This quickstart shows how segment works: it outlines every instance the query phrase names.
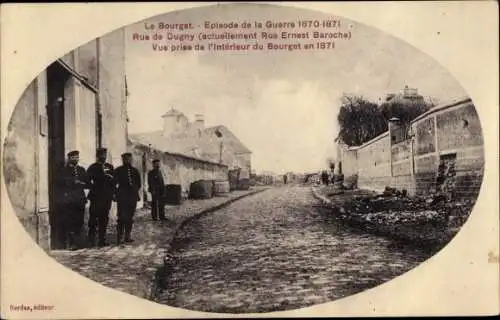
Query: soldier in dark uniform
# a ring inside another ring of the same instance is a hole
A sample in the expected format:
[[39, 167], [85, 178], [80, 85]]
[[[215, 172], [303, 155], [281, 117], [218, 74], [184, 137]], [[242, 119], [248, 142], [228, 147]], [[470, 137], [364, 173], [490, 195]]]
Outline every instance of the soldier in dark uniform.
[[98, 237], [99, 239], [98, 246], [102, 247], [107, 245], [105, 238], [106, 236], [106, 231], [109, 219], [109, 211], [110, 211], [114, 194], [113, 178], [114, 166], [106, 162], [107, 154], [107, 149], [105, 148], [98, 149], [96, 154], [97, 158], [97, 162], [88, 167], [87, 173], [90, 185], [90, 191], [88, 197], [90, 201], [90, 214], [88, 224], [88, 238], [90, 246], [95, 246], [96, 236], [96, 227], [98, 227]]
[[84, 190], [88, 188], [88, 181], [85, 169], [78, 165], [79, 159], [79, 151], [72, 151], [67, 154], [68, 159], [67, 163], [58, 173], [58, 188], [61, 193], [59, 200], [60, 202], [60, 211], [62, 226], [63, 239], [64, 245], [68, 244], [70, 249], [74, 250], [78, 249], [78, 242], [84, 221], [85, 207], [87, 199]]
[[329, 185], [329, 180], [328, 173], [326, 171], [322, 171], [321, 176], [322, 183], [326, 185]]
[[114, 176], [114, 186], [116, 186], [116, 197], [118, 214], [117, 229], [117, 244], [121, 244], [123, 235], [125, 234], [124, 242], [128, 243], [133, 241], [131, 234], [133, 223], [133, 217], [136, 209], [137, 203], [140, 199], [139, 192], [142, 184], [140, 174], [136, 168], [132, 166], [132, 153], [124, 153], [122, 156], [123, 165], [115, 169]]
[[156, 159], [153, 162], [153, 169], [148, 172], [148, 191], [151, 193], [152, 197], [151, 211], [152, 219], [156, 221], [159, 217], [160, 220], [166, 220], [165, 215], [164, 201], [165, 191], [165, 186], [164, 182], [163, 175], [160, 169], [160, 161]]

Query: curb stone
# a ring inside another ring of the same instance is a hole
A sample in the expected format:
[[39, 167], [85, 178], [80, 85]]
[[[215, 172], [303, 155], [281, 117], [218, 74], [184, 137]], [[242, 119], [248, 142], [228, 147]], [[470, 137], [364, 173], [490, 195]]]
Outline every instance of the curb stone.
[[324, 196], [319, 193], [315, 187], [311, 187], [312, 192], [315, 198], [316, 198], [322, 201], [323, 205], [329, 206], [330, 207], [334, 207], [331, 200]]
[[172, 236], [166, 248], [162, 250], [163, 253], [161, 258], [157, 258], [154, 262], [155, 271], [151, 278], [151, 280], [148, 285], [148, 300], [155, 301], [162, 288], [161, 284], [169, 272], [172, 266], [175, 262], [174, 256], [171, 252], [171, 244], [183, 227], [192, 221], [199, 218], [204, 215], [211, 213], [227, 206], [240, 199], [260, 193], [269, 190], [269, 188], [262, 188], [264, 189], [255, 190], [239, 196], [230, 199], [217, 205], [210, 207], [182, 220], [174, 229]]

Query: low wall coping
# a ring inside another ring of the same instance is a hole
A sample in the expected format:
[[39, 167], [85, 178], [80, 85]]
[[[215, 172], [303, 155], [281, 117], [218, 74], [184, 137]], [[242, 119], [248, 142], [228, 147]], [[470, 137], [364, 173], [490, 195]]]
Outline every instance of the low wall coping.
[[357, 147], [358, 150], [364, 148], [373, 143], [376, 142], [389, 135], [389, 131], [385, 131], [385, 132], [368, 141]]
[[129, 138], [129, 142], [134, 146], [139, 148], [144, 149], [155, 151], [161, 153], [179, 157], [196, 161], [213, 165], [220, 167], [224, 167], [228, 168], [228, 165], [222, 164], [217, 162], [213, 162], [209, 160], [199, 158], [192, 156], [184, 155], [186, 154], [177, 153], [169, 151], [165, 151], [159, 150], [155, 148], [147, 146], [145, 144], [134, 141]]
[[467, 97], [463, 97], [461, 98], [452, 100], [442, 104], [438, 105], [435, 107], [420, 115], [411, 121], [410, 124], [413, 124], [434, 113], [445, 110], [449, 108], [472, 102], [471, 98]]

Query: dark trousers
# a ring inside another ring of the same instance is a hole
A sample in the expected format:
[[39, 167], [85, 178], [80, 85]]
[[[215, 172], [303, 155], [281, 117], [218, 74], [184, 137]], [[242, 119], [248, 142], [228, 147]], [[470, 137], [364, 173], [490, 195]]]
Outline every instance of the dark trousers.
[[60, 206], [61, 210], [59, 213], [61, 216], [61, 240], [65, 247], [68, 245], [72, 248], [79, 246], [79, 242], [82, 228], [84, 223], [85, 208], [85, 204], [80, 201], [73, 203], [66, 203]]
[[157, 193], [152, 193], [151, 214], [153, 220], [161, 219], [165, 219], [165, 201], [162, 193], [156, 192]]
[[93, 244], [95, 243], [96, 229], [98, 230], [99, 245], [105, 243], [106, 230], [108, 225], [109, 219], [109, 212], [111, 208], [112, 202], [112, 198], [104, 196], [98, 198], [92, 199], [90, 205], [88, 227], [88, 233], [89, 241]]
[[121, 240], [124, 234], [126, 239], [130, 239], [133, 223], [133, 219], [137, 204], [137, 197], [132, 195], [128, 197], [123, 196], [118, 199], [117, 204], [117, 213], [118, 217], [117, 222], [117, 235], [118, 241], [122, 241]]

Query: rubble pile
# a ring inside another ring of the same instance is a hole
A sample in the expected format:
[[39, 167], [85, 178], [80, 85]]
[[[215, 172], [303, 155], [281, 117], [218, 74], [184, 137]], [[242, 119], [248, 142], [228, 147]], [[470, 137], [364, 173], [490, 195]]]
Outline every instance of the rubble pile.
[[342, 197], [335, 192], [329, 192], [328, 196], [335, 205], [333, 212], [338, 218], [349, 221], [358, 226], [395, 237], [416, 242], [430, 242], [436, 244], [445, 244], [451, 240], [468, 218], [474, 204], [474, 200], [449, 201], [445, 194], [436, 194], [425, 197], [408, 197], [405, 190], [399, 191], [387, 187], [382, 194], [351, 194], [347, 197], [343, 196], [342, 202], [337, 198]]

